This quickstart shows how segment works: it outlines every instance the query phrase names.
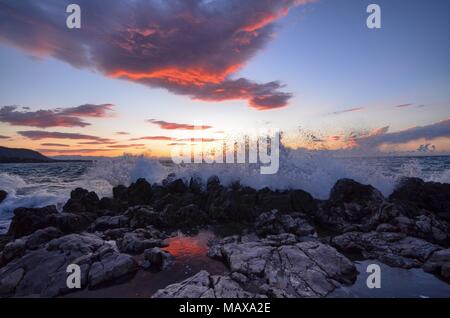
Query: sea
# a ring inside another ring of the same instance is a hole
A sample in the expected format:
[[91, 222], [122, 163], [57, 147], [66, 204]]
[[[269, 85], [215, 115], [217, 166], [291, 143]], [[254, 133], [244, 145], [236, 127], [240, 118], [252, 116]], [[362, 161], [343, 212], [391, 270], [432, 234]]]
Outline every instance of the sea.
[[206, 182], [207, 178], [216, 174], [224, 185], [238, 181], [242, 184], [258, 189], [266, 187], [282, 190], [289, 189], [302, 189], [309, 192], [315, 197], [321, 199], [328, 199], [329, 191], [339, 178], [351, 178], [359, 182], [372, 185], [388, 196], [402, 177], [418, 177], [428, 181], [450, 183], [450, 156], [390, 157], [336, 157], [315, 152], [286, 151], [281, 153], [279, 171], [274, 175], [262, 175], [258, 166], [246, 164], [198, 164], [176, 165], [166, 161], [139, 156], [125, 156], [88, 162], [25, 163], [13, 164], [0, 164], [0, 189], [7, 191], [9, 196], [0, 204], [0, 233], [7, 230], [15, 208], [20, 207], [41, 207], [55, 204], [60, 211], [73, 189], [80, 187], [96, 192], [100, 197], [112, 195], [112, 187], [121, 184], [128, 185], [139, 178], [145, 178], [152, 183], [160, 182], [172, 172], [178, 177], [188, 180], [194, 176]]

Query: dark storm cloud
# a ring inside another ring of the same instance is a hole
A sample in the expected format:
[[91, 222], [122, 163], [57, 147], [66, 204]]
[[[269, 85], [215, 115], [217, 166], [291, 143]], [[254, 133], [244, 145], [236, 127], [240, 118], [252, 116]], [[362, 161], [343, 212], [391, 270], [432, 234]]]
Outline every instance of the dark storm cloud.
[[12, 125], [38, 127], [42, 128], [53, 127], [83, 127], [91, 125], [80, 118], [83, 117], [105, 117], [112, 106], [111, 104], [106, 104], [98, 105], [88, 104], [70, 108], [60, 108], [53, 110], [44, 110], [30, 111], [25, 109], [19, 110], [17, 106], [4, 106], [0, 108], [0, 122], [5, 122]]
[[387, 133], [389, 127], [384, 127], [367, 136], [353, 139], [357, 144], [363, 147], [371, 147], [383, 144], [395, 144], [404, 143], [420, 139], [431, 140], [442, 137], [446, 137], [450, 138], [450, 118], [436, 123], [424, 126], [418, 126], [397, 132]]
[[176, 94], [186, 95], [195, 99], [210, 101], [219, 101], [240, 99], [248, 101], [249, 106], [259, 110], [265, 110], [286, 106], [292, 95], [281, 91], [283, 87], [279, 82], [260, 83], [244, 78], [231, 78], [242, 66], [271, 40], [275, 27], [274, 22], [286, 14], [290, 8], [309, 2], [305, 0], [175, 0], [161, 1], [157, 0], [107, 1], [78, 0], [82, 13], [82, 30], [69, 30], [65, 24], [66, 14], [65, 9], [71, 0], [23, 1], [5, 0], [0, 3], [0, 41], [19, 47], [36, 56], [51, 56], [69, 63], [74, 66], [97, 70], [108, 76], [121, 78], [155, 87], [162, 87]]

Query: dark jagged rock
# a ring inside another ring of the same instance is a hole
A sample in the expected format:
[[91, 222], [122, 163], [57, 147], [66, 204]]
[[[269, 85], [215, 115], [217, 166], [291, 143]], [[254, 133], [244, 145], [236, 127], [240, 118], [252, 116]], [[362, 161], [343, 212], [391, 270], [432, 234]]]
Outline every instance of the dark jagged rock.
[[33, 234], [19, 238], [10, 242], [5, 245], [1, 254], [0, 259], [0, 265], [6, 264], [12, 260], [16, 258], [20, 257], [25, 254], [27, 250], [33, 250], [38, 248], [53, 239], [60, 237], [64, 235], [61, 231], [56, 228], [52, 227], [48, 227], [46, 228], [37, 230]]
[[144, 256], [145, 260], [144, 264], [144, 268], [149, 269], [160, 271], [165, 270], [171, 266], [174, 263], [175, 259], [173, 255], [166, 251], [162, 250], [157, 247], [153, 247], [155, 248], [148, 249], [144, 251]]
[[189, 182], [189, 189], [192, 193], [197, 194], [201, 194], [202, 190], [202, 180], [198, 177], [192, 177]]
[[254, 221], [258, 214], [257, 205], [258, 196], [256, 190], [246, 187], [241, 187], [237, 189], [224, 188], [218, 185], [215, 190], [209, 193], [206, 203], [206, 210], [210, 219], [219, 222], [225, 222], [236, 221], [245, 222]]
[[255, 229], [257, 234], [263, 237], [269, 235], [276, 235], [284, 233], [291, 233], [300, 236], [306, 236], [314, 234], [315, 230], [313, 226], [311, 226], [307, 220], [305, 215], [299, 213], [295, 214], [285, 214], [281, 213], [276, 210], [272, 210], [272, 211], [261, 214], [257, 219], [255, 223]]
[[434, 252], [443, 249], [441, 247], [418, 238], [406, 236], [406, 234], [386, 232], [371, 232], [367, 233], [355, 232], [347, 232], [347, 233], [334, 237], [331, 242], [333, 246], [344, 252], [353, 253], [357, 253], [368, 259], [377, 259], [388, 265], [395, 267], [408, 268], [419, 267], [424, 264]]
[[122, 201], [126, 201], [127, 199], [127, 192], [128, 188], [126, 186], [122, 185], [118, 185], [118, 186], [113, 187], [113, 197], [115, 200]]
[[258, 298], [263, 296], [259, 295], [243, 290], [239, 284], [228, 276], [215, 275], [211, 275], [206, 271], [202, 270], [195, 275], [179, 283], [170, 285], [165, 288], [158, 291], [151, 298]]
[[25, 240], [27, 249], [33, 250], [39, 247], [53, 239], [58, 238], [64, 235], [64, 233], [58, 229], [54, 227], [46, 227], [48, 228], [41, 229], [36, 231], [32, 234], [25, 238], [22, 238]]
[[0, 295], [20, 297], [26, 296], [55, 297], [74, 291], [66, 286], [67, 273], [66, 269], [69, 264], [78, 264], [81, 269], [81, 287], [91, 286], [95, 287], [105, 282], [133, 273], [137, 270], [137, 265], [131, 256], [118, 253], [112, 245], [91, 234], [70, 234], [50, 241], [44, 246], [38, 249], [26, 252], [22, 257], [14, 259], [0, 269]]
[[149, 226], [161, 227], [163, 226], [163, 222], [159, 213], [154, 211], [152, 207], [148, 206], [134, 206], [127, 209], [124, 214], [112, 216], [103, 216], [98, 218], [93, 222], [89, 228], [90, 231], [103, 231], [112, 229], [123, 228], [129, 228], [134, 229], [145, 228]]
[[161, 217], [166, 227], [171, 228], [188, 229], [192, 229], [201, 225], [205, 225], [208, 221], [207, 214], [196, 205], [194, 204], [190, 204], [178, 209], [175, 205], [168, 205], [165, 210], [161, 213]]
[[128, 226], [135, 229], [140, 228], [144, 228], [148, 226], [162, 227], [163, 223], [160, 214], [153, 210], [153, 208], [149, 206], [135, 206], [130, 208], [126, 211], [124, 215], [128, 220]]
[[370, 185], [364, 185], [357, 182], [351, 179], [339, 179], [336, 183], [331, 190], [330, 195], [330, 201], [338, 203], [358, 203], [362, 205], [373, 202], [374, 201], [380, 203], [384, 201], [383, 195], [376, 189]]
[[15, 209], [12, 221], [7, 233], [15, 238], [31, 234], [37, 230], [49, 227], [54, 227], [65, 233], [72, 233], [79, 232], [87, 228], [90, 222], [88, 218], [82, 215], [67, 213], [59, 213], [55, 206], [49, 206], [42, 208], [19, 208]]
[[125, 216], [123, 215], [119, 215], [117, 216], [103, 216], [96, 219], [89, 227], [89, 231], [105, 231], [111, 229], [121, 228], [128, 227], [129, 223], [129, 219]]
[[219, 190], [220, 190], [221, 186], [219, 177], [217, 176], [212, 176], [207, 179], [207, 183], [206, 188], [207, 192], [213, 192]]
[[0, 190], [0, 203], [2, 203], [6, 198], [8, 194], [6, 191], [2, 190]]
[[397, 200], [409, 203], [415, 207], [420, 209], [424, 209], [432, 212], [438, 216], [450, 222], [450, 184], [446, 184], [434, 182], [425, 182], [418, 178], [403, 178], [389, 198], [391, 200]]
[[91, 213], [97, 211], [99, 208], [100, 199], [95, 192], [89, 192], [87, 189], [77, 188], [71, 192], [71, 196], [64, 206], [63, 209], [64, 212], [70, 212], [74, 213], [89, 212]]
[[104, 214], [112, 214], [110, 213], [116, 214], [122, 211], [123, 210], [122, 207], [119, 202], [115, 200], [112, 198], [106, 197], [102, 197], [104, 198], [101, 198], [99, 203], [98, 205], [98, 209], [107, 212]]
[[49, 226], [48, 218], [50, 215], [54, 215], [58, 214], [57, 207], [53, 205], [41, 208], [18, 208], [14, 210], [14, 215], [11, 223], [9, 229], [8, 234], [17, 237], [28, 235], [34, 232], [35, 230], [47, 227]]
[[397, 232], [424, 239], [430, 242], [440, 244], [446, 246], [450, 245], [450, 225], [445, 221], [426, 209], [422, 209], [412, 205], [405, 201], [395, 200], [391, 202], [385, 200], [381, 193], [371, 186], [360, 184], [352, 180], [347, 179], [343, 179], [338, 181], [331, 191], [330, 199], [320, 203], [319, 208], [315, 216], [316, 221], [321, 225], [326, 227], [339, 233], [343, 233], [352, 231], [367, 232], [373, 231], [384, 232]]
[[319, 223], [336, 231], [341, 232], [356, 230], [369, 231], [374, 225], [374, 218], [377, 218], [381, 208], [385, 202], [383, 195], [376, 189], [369, 185], [362, 185], [350, 179], [342, 179], [337, 181], [331, 191], [329, 200], [321, 203], [315, 217]]
[[305, 191], [301, 190], [293, 190], [290, 194], [292, 207], [294, 211], [304, 213], [310, 215], [314, 215], [317, 210], [317, 204], [312, 195]]
[[246, 278], [241, 277], [240, 281], [246, 281], [245, 289], [250, 288], [258, 293], [271, 297], [313, 297], [324, 296], [343, 284], [350, 284], [355, 281], [357, 272], [352, 262], [338, 252], [332, 247], [316, 241], [297, 242], [293, 235], [283, 235], [279, 236], [269, 236], [265, 239], [256, 239], [245, 237], [233, 237], [227, 238], [211, 246], [209, 255], [224, 260], [228, 265], [232, 273], [243, 274]]
[[450, 227], [449, 223], [438, 217], [432, 212], [414, 207], [409, 204], [398, 201], [383, 206], [379, 215], [375, 218], [373, 223], [379, 226], [383, 224], [389, 224], [391, 227], [391, 231], [400, 232], [410, 236], [421, 238], [433, 243], [436, 243], [445, 246], [450, 246]]
[[143, 205], [148, 204], [151, 202], [152, 194], [152, 189], [150, 184], [144, 179], [139, 179], [134, 183], [133, 183], [129, 186], [127, 191], [128, 201], [130, 205]]
[[1, 254], [0, 261], [0, 265], [2, 265], [6, 264], [12, 260], [20, 257], [25, 253], [26, 249], [26, 240], [24, 239], [17, 239], [5, 245]]
[[182, 179], [176, 179], [176, 180], [168, 182], [166, 186], [167, 191], [170, 193], [185, 193], [188, 189], [188, 188]]
[[293, 208], [291, 202], [291, 196], [289, 191], [285, 191], [281, 192], [277, 191], [273, 191], [267, 188], [265, 188], [258, 191], [258, 203], [259, 207], [265, 211], [273, 209], [276, 209], [284, 213], [292, 212]]
[[191, 204], [195, 204], [199, 206], [204, 206], [204, 196], [200, 195], [196, 195], [190, 192], [186, 192], [181, 194], [169, 193], [164, 196], [153, 202], [153, 208], [158, 211], [163, 211], [167, 205], [172, 205], [178, 208]]
[[450, 283], [450, 249], [444, 249], [446, 250], [441, 250], [434, 252], [424, 265], [423, 267], [424, 271], [432, 273], [437, 275]]
[[151, 203], [152, 197], [152, 187], [145, 179], [141, 178], [135, 182], [131, 184], [128, 188], [122, 185], [117, 186], [113, 188], [113, 195], [114, 199], [118, 201], [122, 205], [128, 206], [143, 205], [147, 205]]

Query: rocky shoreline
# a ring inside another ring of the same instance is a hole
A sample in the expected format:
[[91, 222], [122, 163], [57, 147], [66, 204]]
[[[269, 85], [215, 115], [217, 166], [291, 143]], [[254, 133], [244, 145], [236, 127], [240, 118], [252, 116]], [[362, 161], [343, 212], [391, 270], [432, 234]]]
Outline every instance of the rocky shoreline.
[[267, 188], [258, 190], [235, 183], [228, 187], [222, 186], [218, 177], [210, 177], [205, 185], [198, 179], [182, 180], [171, 174], [160, 184], [150, 184], [142, 178], [127, 187], [120, 185], [113, 189], [113, 197], [99, 198], [96, 193], [79, 188], [75, 189], [60, 213], [55, 206], [16, 209], [8, 233], [0, 237], [0, 297], [58, 297], [77, 291], [66, 286], [67, 266], [74, 263], [80, 266], [82, 275], [81, 284], [84, 290], [94, 290], [125, 281], [143, 271], [159, 272], [169, 269], [177, 260], [167, 249], [167, 240], [178, 231], [190, 234], [209, 226], [237, 223], [242, 227], [238, 234], [214, 239], [209, 244], [208, 256], [225, 264], [229, 271], [219, 275], [203, 270], [184, 280], [168, 286], [154, 293], [152, 297], [325, 297], [339, 287], [352, 285], [359, 273], [349, 255], [357, 255], [362, 259], [375, 259], [387, 265], [407, 269], [420, 267], [450, 284], [450, 184], [428, 182], [415, 178], [403, 178], [393, 193], [387, 198], [370, 185], [363, 185], [349, 179], [338, 180], [332, 189], [328, 200], [317, 200], [304, 190], [274, 191]]

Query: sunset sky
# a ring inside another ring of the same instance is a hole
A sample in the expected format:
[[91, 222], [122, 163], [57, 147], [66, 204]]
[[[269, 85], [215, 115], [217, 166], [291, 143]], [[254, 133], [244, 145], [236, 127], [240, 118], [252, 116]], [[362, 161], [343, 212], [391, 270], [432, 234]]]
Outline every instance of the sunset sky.
[[[446, 0], [370, 0], [272, 0], [130, 0], [114, 1], [86, 0], [0, 0], [0, 146], [36, 149], [47, 155], [88, 155], [115, 156], [127, 153], [168, 156], [171, 145], [184, 141], [172, 139], [174, 131], [182, 131], [187, 138], [195, 135], [194, 126], [201, 125], [206, 138], [215, 139], [222, 131], [263, 127], [280, 128], [284, 133], [287, 146], [320, 149], [346, 149], [391, 152], [450, 154], [450, 2]], [[67, 29], [65, 8], [70, 3], [81, 5], [82, 29]], [[366, 6], [371, 3], [379, 4], [382, 11], [382, 29], [368, 29]]]

